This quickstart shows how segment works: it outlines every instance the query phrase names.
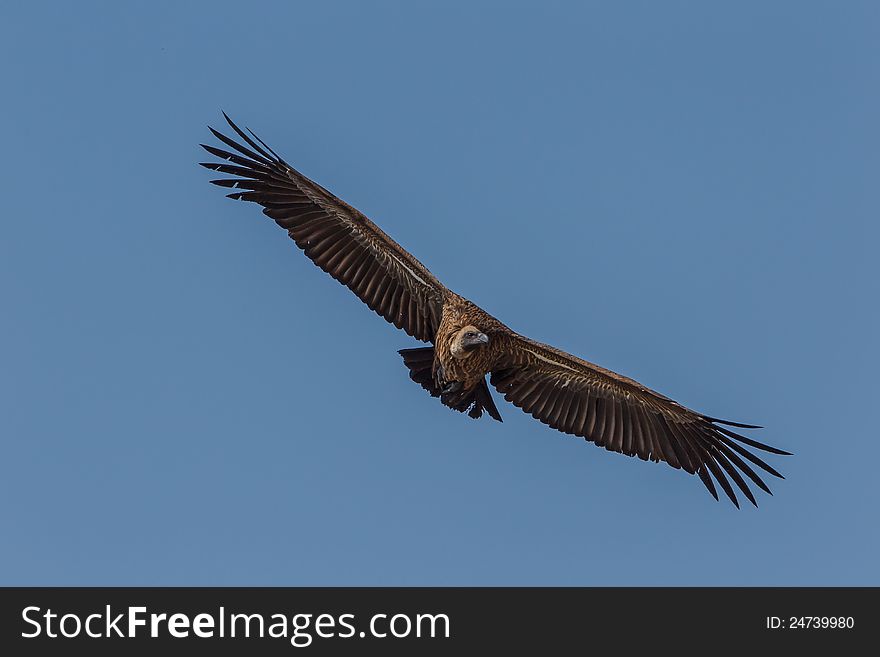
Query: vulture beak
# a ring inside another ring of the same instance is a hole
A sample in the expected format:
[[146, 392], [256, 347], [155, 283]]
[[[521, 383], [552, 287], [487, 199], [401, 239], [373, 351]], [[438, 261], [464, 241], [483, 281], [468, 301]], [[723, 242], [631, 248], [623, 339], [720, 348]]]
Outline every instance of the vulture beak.
[[464, 342], [464, 346], [470, 349], [485, 345], [489, 343], [489, 337], [481, 332], [476, 334], [473, 338], [465, 338]]

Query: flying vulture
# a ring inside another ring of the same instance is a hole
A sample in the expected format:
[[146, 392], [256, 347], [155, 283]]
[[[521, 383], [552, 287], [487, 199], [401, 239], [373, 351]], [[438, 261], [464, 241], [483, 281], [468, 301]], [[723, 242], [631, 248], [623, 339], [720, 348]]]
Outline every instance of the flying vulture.
[[783, 476], [744, 446], [782, 455], [790, 454], [741, 435], [728, 427], [755, 429], [760, 427], [714, 418], [689, 409], [633, 380], [518, 334], [474, 304], [445, 287], [427, 268], [356, 209], [293, 168], [252, 132], [245, 133], [223, 113], [239, 142], [211, 128], [212, 134], [230, 150], [202, 144], [203, 148], [221, 161], [200, 164], [230, 177], [210, 181], [233, 191], [227, 197], [257, 203], [316, 265], [353, 291], [370, 308], [398, 328], [430, 346], [399, 350], [411, 378], [448, 407], [478, 419], [486, 412], [491, 418], [502, 421], [485, 378], [508, 401], [543, 423], [562, 432], [582, 437], [606, 449], [647, 460], [660, 461], [699, 477], [711, 494], [718, 499], [713, 477], [734, 505], [739, 506], [731, 481], [757, 507], [755, 499], [743, 475], [769, 494], [770, 490], [749, 463], [779, 478]]

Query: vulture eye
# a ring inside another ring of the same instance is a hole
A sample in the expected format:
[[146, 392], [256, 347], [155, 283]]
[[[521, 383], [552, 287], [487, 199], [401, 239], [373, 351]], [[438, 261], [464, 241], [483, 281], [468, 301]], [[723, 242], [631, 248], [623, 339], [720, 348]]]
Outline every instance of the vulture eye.
[[471, 331], [470, 331], [468, 332], [467, 332], [465, 337], [471, 338], [475, 337], [475, 333]]

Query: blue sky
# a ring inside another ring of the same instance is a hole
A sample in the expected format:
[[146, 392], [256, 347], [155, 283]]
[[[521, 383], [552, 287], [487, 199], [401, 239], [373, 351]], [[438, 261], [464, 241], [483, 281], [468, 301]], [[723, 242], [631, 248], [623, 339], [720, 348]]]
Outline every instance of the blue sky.
[[[880, 52], [876, 3], [749, 2], [731, 3], [108, 3], [8, 3], [0, 17], [3, 127], [0, 352], [0, 584], [417, 585], [879, 585], [877, 384]], [[255, 206], [228, 202], [196, 163], [222, 108], [256, 131], [291, 163], [369, 215], [446, 283], [518, 331], [629, 375], [706, 414], [766, 425], [755, 437], [797, 454], [769, 460], [787, 475], [753, 509], [715, 502], [693, 476], [612, 453], [550, 430], [506, 403], [501, 424], [451, 413], [410, 381], [395, 350], [417, 344], [367, 310], [352, 294], [313, 266]]]

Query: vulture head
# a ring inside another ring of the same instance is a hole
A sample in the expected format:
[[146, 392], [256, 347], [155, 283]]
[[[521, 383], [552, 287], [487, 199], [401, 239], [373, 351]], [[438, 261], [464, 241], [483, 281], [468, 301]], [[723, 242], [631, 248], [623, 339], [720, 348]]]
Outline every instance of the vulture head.
[[469, 325], [460, 329], [455, 335], [452, 341], [451, 348], [452, 355], [457, 359], [462, 359], [466, 358], [478, 349], [482, 348], [489, 343], [489, 337], [473, 325]]

